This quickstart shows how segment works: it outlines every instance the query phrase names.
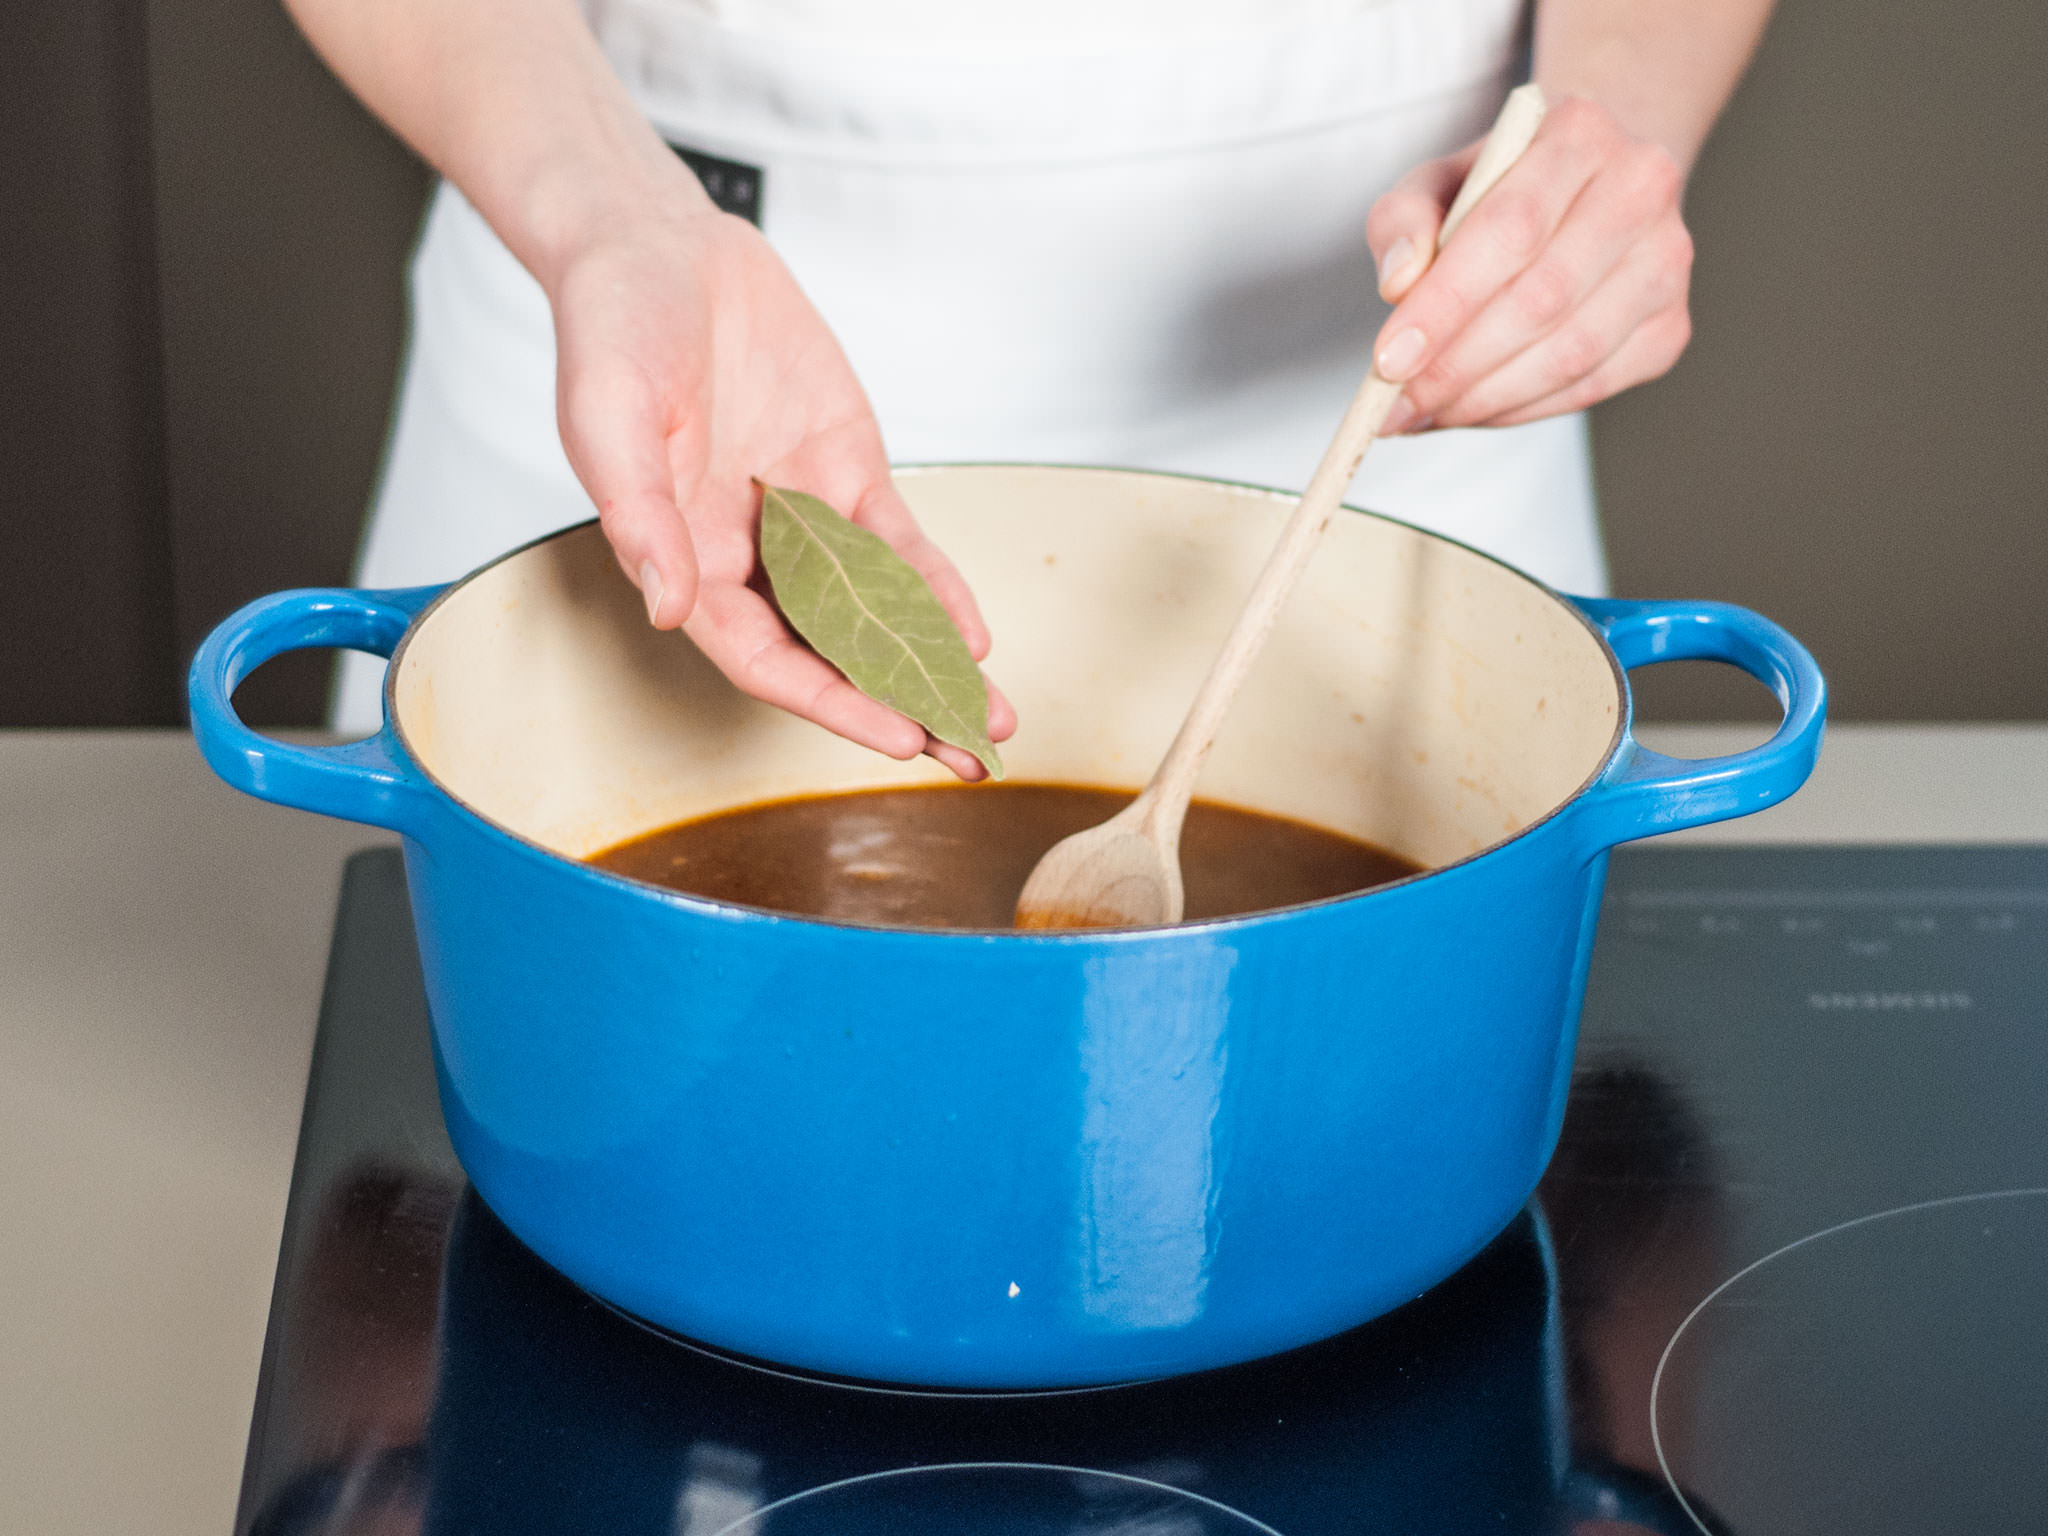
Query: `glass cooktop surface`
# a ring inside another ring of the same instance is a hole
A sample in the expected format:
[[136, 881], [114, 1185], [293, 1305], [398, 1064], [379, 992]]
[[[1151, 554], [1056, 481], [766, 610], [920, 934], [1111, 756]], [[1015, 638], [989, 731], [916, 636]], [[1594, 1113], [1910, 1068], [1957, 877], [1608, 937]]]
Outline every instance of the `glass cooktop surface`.
[[236, 1527], [242, 1533], [678, 1536], [1173, 1536], [1358, 1533], [1909, 1533], [2048, 1528], [2048, 849], [1647, 849], [1614, 856], [1564, 1136], [1536, 1199], [1482, 1255], [1413, 1305], [1334, 1340], [1269, 1360], [1176, 1380], [1064, 1393], [932, 1393], [811, 1378], [660, 1334], [584, 1295], [524, 1249], [464, 1184], [439, 1116], [418, 965], [397, 850], [357, 855], [344, 881]]

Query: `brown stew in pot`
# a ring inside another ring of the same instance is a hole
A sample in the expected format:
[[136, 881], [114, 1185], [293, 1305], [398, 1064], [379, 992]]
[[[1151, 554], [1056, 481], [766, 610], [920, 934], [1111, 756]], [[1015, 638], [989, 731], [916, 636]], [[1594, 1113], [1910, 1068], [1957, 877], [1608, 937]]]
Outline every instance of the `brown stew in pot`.
[[[1035, 863], [1056, 841], [1111, 817], [1133, 797], [1122, 791], [1059, 784], [1004, 783], [865, 791], [761, 803], [677, 824], [598, 852], [588, 862], [608, 872], [715, 899], [855, 924], [924, 928], [1010, 928], [1015, 901]], [[1197, 799], [1188, 812], [1181, 847], [1188, 920], [1260, 911], [1352, 893], [1416, 874], [1421, 866], [1377, 846], [1303, 822]]]

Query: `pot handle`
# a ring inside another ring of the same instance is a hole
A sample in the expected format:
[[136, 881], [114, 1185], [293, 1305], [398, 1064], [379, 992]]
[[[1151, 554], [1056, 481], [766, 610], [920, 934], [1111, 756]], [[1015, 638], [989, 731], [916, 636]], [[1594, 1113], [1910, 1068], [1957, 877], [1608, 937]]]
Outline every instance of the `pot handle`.
[[1735, 665], [1770, 686], [1786, 712], [1777, 732], [1763, 745], [1733, 755], [1698, 760], [1675, 758], [1638, 745], [1628, 722], [1620, 750], [1601, 779], [1581, 800], [1583, 824], [1597, 848], [1753, 813], [1783, 800], [1807, 780], [1819, 753], [1825, 716], [1825, 681], [1811, 654], [1784, 628], [1747, 609], [1723, 603], [1572, 598], [1602, 634], [1625, 669], [1681, 659], [1717, 660]]
[[374, 737], [332, 746], [300, 745], [262, 736], [242, 722], [231, 703], [235, 689], [258, 665], [288, 651], [346, 647], [389, 658], [417, 614], [443, 589], [435, 587], [385, 590], [303, 589], [277, 593], [249, 603], [218, 625], [198, 648], [187, 679], [191, 728], [206, 762], [231, 786], [260, 799], [402, 832], [420, 827], [431, 804], [427, 785], [403, 754], [389, 720]]

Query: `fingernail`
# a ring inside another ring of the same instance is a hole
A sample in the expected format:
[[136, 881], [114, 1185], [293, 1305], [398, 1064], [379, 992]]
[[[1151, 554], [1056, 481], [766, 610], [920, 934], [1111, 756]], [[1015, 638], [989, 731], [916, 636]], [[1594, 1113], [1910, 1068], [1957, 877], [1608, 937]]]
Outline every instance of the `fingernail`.
[[643, 561], [639, 569], [639, 583], [646, 603], [650, 624], [658, 627], [660, 622], [660, 609], [665, 590], [664, 582], [658, 569], [652, 561]]
[[1390, 381], [1397, 382], [1406, 380], [1418, 364], [1427, 345], [1427, 340], [1423, 332], [1413, 327], [1408, 327], [1397, 334], [1380, 349], [1375, 363], [1382, 376]]
[[1415, 244], [1409, 237], [1401, 236], [1389, 247], [1380, 260], [1378, 268], [1378, 282], [1383, 294], [1390, 294], [1398, 290], [1415, 255]]
[[1388, 436], [1402, 434], [1416, 417], [1416, 410], [1408, 400], [1404, 398], [1396, 402], [1382, 426], [1381, 435]]

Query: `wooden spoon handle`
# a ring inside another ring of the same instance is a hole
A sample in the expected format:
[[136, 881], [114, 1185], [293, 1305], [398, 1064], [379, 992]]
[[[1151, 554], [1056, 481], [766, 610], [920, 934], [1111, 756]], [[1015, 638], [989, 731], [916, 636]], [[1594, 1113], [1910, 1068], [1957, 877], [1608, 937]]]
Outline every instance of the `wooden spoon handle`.
[[[1172, 744], [1141, 798], [1149, 831], [1169, 848], [1174, 844], [1199, 771], [1238, 688], [1256, 660], [1280, 612], [1403, 387], [1385, 379], [1373, 368], [1366, 375], [1306, 490], [1260, 574]], [[1440, 251], [1472, 208], [1515, 162], [1533, 138], [1546, 109], [1541, 89], [1531, 82], [1511, 92], [1440, 229], [1435, 248]]]
[[1548, 109], [1541, 87], [1531, 81], [1511, 91], [1440, 227], [1434, 248], [1440, 253], [1473, 208], [1519, 159], [1534, 138]]

